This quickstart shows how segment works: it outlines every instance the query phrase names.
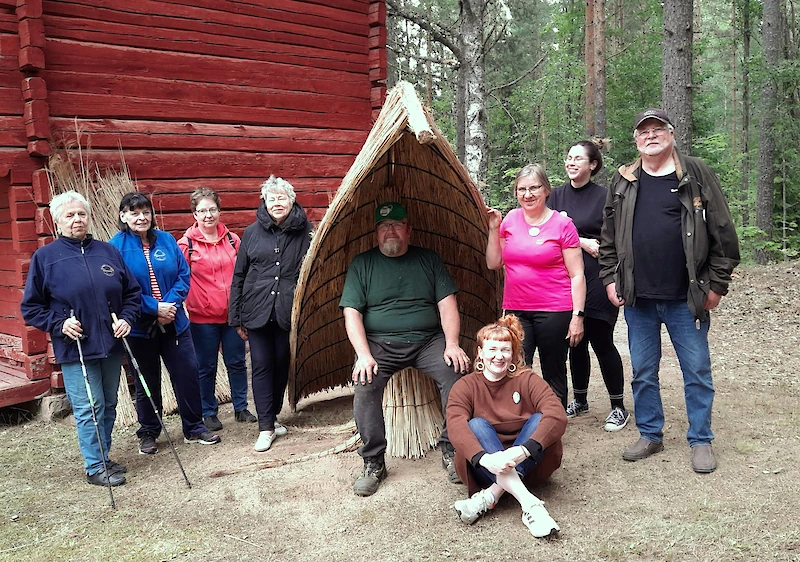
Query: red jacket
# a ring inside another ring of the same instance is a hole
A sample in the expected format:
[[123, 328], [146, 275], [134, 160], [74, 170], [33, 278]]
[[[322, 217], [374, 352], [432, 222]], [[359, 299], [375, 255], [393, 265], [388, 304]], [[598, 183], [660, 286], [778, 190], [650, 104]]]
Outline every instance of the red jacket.
[[[217, 224], [218, 241], [212, 244], [207, 241], [196, 223], [188, 229], [178, 243], [190, 267], [191, 275], [190, 291], [185, 302], [191, 322], [201, 324], [227, 324], [230, 288], [240, 240], [238, 235], [231, 233], [221, 222]], [[191, 239], [191, 253], [189, 246]]]

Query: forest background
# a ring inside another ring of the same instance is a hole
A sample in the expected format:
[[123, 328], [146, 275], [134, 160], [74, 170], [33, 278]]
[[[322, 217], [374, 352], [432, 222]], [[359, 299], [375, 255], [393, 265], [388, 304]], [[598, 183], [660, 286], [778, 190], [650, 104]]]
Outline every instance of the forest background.
[[800, 252], [800, 150], [800, 62], [798, 58], [800, 21], [794, 0], [387, 0], [389, 86], [402, 79], [413, 83], [491, 205], [505, 211], [517, 205], [510, 188], [515, 173], [528, 162], [543, 163], [554, 187], [567, 180], [562, 161], [571, 145], [587, 136], [612, 139], [598, 183], [607, 185], [615, 168], [637, 158], [631, 132], [635, 114], [648, 107], [664, 107], [676, 126], [676, 143], [683, 152], [703, 158], [718, 174], [737, 226], [744, 260], [761, 263], [797, 257]]

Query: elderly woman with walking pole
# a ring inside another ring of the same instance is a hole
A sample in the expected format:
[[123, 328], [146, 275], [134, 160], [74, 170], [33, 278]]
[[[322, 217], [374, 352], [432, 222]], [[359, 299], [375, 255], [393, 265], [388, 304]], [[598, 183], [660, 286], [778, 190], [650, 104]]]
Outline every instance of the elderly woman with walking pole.
[[[77, 192], [69, 191], [52, 197], [50, 211], [59, 235], [53, 242], [37, 250], [32, 257], [21, 306], [22, 315], [26, 323], [50, 334], [54, 355], [61, 368], [66, 392], [72, 406], [77, 428], [78, 444], [83, 457], [87, 483], [103, 486], [117, 486], [125, 483], [127, 468], [108, 457], [112, 442], [112, 430], [116, 417], [117, 395], [121, 372], [122, 350], [120, 339], [128, 335], [139, 316], [141, 301], [140, 285], [123, 260], [118, 250], [107, 243], [94, 239], [89, 232], [91, 221], [91, 207], [87, 200]], [[118, 312], [118, 318], [113, 320], [108, 305]]]

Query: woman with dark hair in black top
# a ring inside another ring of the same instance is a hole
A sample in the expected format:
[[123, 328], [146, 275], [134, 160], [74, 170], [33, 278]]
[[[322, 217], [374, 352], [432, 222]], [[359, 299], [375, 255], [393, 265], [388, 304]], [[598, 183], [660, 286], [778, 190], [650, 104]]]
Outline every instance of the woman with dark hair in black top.
[[624, 382], [622, 361], [613, 341], [613, 332], [619, 311], [607, 298], [605, 289], [599, 277], [598, 255], [600, 234], [603, 220], [603, 211], [607, 190], [591, 180], [603, 167], [601, 151], [604, 141], [597, 139], [580, 141], [571, 147], [565, 160], [565, 169], [570, 181], [553, 190], [548, 200], [548, 207], [570, 216], [578, 230], [584, 263], [587, 290], [585, 310], [585, 337], [574, 347], [570, 348], [569, 361], [575, 399], [566, 406], [568, 419], [589, 411], [587, 397], [590, 372], [589, 343], [595, 352], [611, 400], [611, 411], [607, 417], [604, 427], [606, 431], [618, 431], [625, 427], [631, 417], [623, 402]]

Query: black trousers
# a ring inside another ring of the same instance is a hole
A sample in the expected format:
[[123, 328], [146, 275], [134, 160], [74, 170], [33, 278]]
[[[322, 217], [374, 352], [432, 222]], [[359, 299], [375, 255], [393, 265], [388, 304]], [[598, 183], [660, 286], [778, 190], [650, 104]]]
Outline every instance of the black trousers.
[[[451, 387], [461, 377], [453, 368], [444, 362], [445, 338], [440, 334], [425, 342], [415, 343], [393, 342], [385, 340], [368, 340], [370, 351], [378, 364], [379, 370], [378, 374], [373, 376], [372, 382], [365, 384], [355, 383], [354, 417], [364, 445], [357, 452], [365, 459], [384, 455], [387, 445], [385, 434], [385, 422], [382, 403], [384, 390], [389, 380], [393, 374], [407, 367], [414, 367], [433, 379], [439, 391], [442, 405], [442, 414], [446, 421], [446, 407]], [[445, 426], [439, 439], [439, 444], [449, 443]]]
[[622, 400], [624, 393], [624, 377], [622, 361], [619, 353], [613, 342], [613, 335], [614, 325], [604, 320], [586, 317], [584, 320], [585, 336], [576, 347], [570, 349], [569, 360], [573, 389], [576, 399], [581, 402], [586, 402], [591, 368], [589, 349], [590, 343], [597, 358], [603, 378], [611, 400]]
[[253, 398], [257, 412], [259, 431], [270, 431], [274, 430], [276, 419], [282, 408], [284, 396], [287, 387], [290, 357], [289, 332], [280, 328], [276, 322], [271, 321], [266, 326], [256, 329], [248, 329], [252, 367], [252, 384]]
[[567, 404], [567, 357], [569, 346], [567, 336], [573, 311], [555, 312], [527, 311], [505, 311], [514, 314], [520, 319], [524, 333], [523, 348], [526, 365], [531, 365], [534, 354], [538, 347], [542, 377], [561, 400], [565, 408]]

